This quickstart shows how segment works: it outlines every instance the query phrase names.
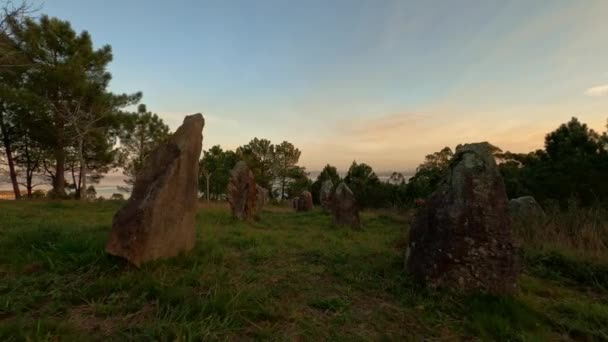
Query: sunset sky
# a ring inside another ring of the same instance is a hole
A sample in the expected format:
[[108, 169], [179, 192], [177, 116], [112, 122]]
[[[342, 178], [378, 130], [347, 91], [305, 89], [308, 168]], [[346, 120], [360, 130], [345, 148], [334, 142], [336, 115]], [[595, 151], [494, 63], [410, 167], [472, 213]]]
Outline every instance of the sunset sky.
[[114, 53], [112, 89], [117, 92], [143, 91], [145, 104], [175, 129], [187, 113], [202, 112], [206, 118], [204, 149], [216, 144], [232, 149], [257, 136], [277, 143], [287, 139], [302, 150], [301, 164], [316, 171], [328, 162], [343, 170], [354, 160], [368, 163], [378, 171], [413, 170], [427, 154], [460, 143], [486, 140], [504, 149], [522, 153], [542, 146], [544, 135], [574, 115], [597, 130], [603, 131], [608, 114], [608, 1], [507, 0], [452, 1], [324, 0], [291, 1], [287, 0], [147, 1], [91, 1], [45, 0], [40, 11], [70, 21], [77, 30], [89, 30], [96, 45], [111, 44]]

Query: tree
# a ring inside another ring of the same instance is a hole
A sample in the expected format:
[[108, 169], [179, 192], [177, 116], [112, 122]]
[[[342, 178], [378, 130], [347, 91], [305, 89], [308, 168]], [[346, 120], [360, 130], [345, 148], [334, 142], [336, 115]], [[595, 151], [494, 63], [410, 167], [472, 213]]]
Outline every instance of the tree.
[[284, 140], [281, 144], [275, 146], [274, 159], [274, 173], [278, 179], [280, 188], [279, 199], [282, 200], [286, 198], [286, 191], [291, 182], [302, 181], [302, 174], [306, 180], [308, 178], [304, 170], [296, 165], [298, 163], [301, 153], [294, 145]]
[[285, 189], [286, 190], [285, 194], [287, 197], [285, 198], [293, 198], [300, 195], [303, 191], [307, 190], [311, 187], [312, 183], [307, 172], [304, 167], [298, 167], [296, 166], [289, 169], [289, 173], [286, 177], [290, 180]]
[[[73, 30], [69, 22], [43, 16], [38, 20], [27, 18], [20, 23], [9, 21], [8, 28], [13, 46], [17, 47], [18, 54], [31, 63], [25, 63], [22, 68], [27, 83], [25, 87], [38, 98], [44, 99], [46, 106], [35, 114], [44, 117], [38, 121], [44, 123], [46, 135], [39, 137], [41, 144], [53, 149], [54, 168], [53, 183], [53, 194], [64, 197], [65, 189], [66, 154], [72, 143], [77, 145], [84, 140], [73, 137], [86, 136], [82, 131], [82, 123], [89, 123], [91, 115], [95, 116], [100, 113], [98, 100], [102, 94], [107, 94], [105, 90], [111, 78], [106, 69], [112, 58], [111, 48], [107, 45], [95, 50], [90, 35], [85, 31], [78, 34]], [[75, 148], [82, 153], [83, 145]], [[80, 167], [85, 167], [84, 161]], [[81, 162], [85, 157], [81, 156]]]
[[331, 164], [327, 164], [319, 174], [316, 179], [311, 185], [310, 187], [313, 198], [314, 204], [320, 204], [319, 202], [320, 190], [324, 181], [331, 180], [334, 186], [337, 186], [341, 179], [339, 175], [336, 167], [329, 165]]
[[239, 158], [245, 161], [254, 174], [256, 182], [263, 187], [272, 191], [272, 186], [275, 179], [275, 146], [268, 140], [255, 138], [246, 145], [237, 148], [236, 152]]
[[18, 113], [22, 108], [19, 104], [20, 89], [23, 82], [23, 68], [18, 67], [24, 64], [28, 64], [28, 62], [20, 53], [14, 38], [14, 28], [22, 25], [26, 17], [30, 12], [30, 7], [24, 3], [16, 4], [10, 1], [6, 1], [0, 10], [0, 138], [5, 155], [6, 165], [8, 169], [9, 178], [12, 185], [15, 198], [20, 199], [21, 195], [18, 182], [15, 162], [14, 157], [14, 142], [20, 137], [17, 127]]
[[93, 200], [96, 199], [97, 193], [95, 187], [91, 185], [92, 186], [87, 187], [86, 189], [86, 193], [84, 197], [85, 197], [89, 200]]
[[403, 174], [399, 172], [393, 172], [389, 178], [388, 182], [395, 185], [400, 185], [405, 183], [405, 178]]
[[6, 162], [8, 169], [11, 184], [12, 184], [15, 199], [20, 199], [21, 195], [17, 178], [17, 174], [13, 152], [15, 139], [18, 137], [16, 126], [15, 124], [16, 118], [14, 103], [9, 102], [10, 97], [9, 92], [6, 86], [2, 85], [0, 88], [0, 136], [6, 158]]
[[372, 167], [364, 163], [359, 164], [353, 161], [345, 177], [344, 181], [354, 193], [358, 203], [361, 207], [380, 206], [379, 202], [381, 195], [379, 195], [380, 191], [381, 183], [372, 168]]
[[18, 167], [18, 171], [17, 175], [21, 181], [18, 183], [26, 188], [28, 198], [33, 198], [33, 189], [37, 186], [41, 185], [41, 183], [34, 183], [34, 177], [40, 174], [42, 161], [45, 155], [43, 146], [33, 139], [30, 131], [26, 129], [27, 130], [21, 132], [22, 136], [17, 140], [14, 146], [16, 152], [15, 159], [15, 163]]
[[407, 184], [406, 191], [408, 197], [412, 201], [418, 198], [425, 198], [435, 191], [435, 190], [445, 175], [449, 167], [450, 162], [453, 156], [452, 150], [448, 147], [445, 147], [438, 152], [427, 155], [424, 162], [418, 166], [414, 175]]
[[[116, 116], [120, 108], [136, 103], [141, 97], [140, 93], [129, 95], [115, 95], [105, 91], [107, 80], [102, 83], [90, 84], [84, 92], [80, 101], [73, 112], [67, 111], [66, 119], [73, 131], [76, 144], [77, 158], [79, 165], [79, 171], [78, 182], [74, 182], [76, 197], [86, 201], [87, 196], [80, 196], [82, 189], [87, 189], [87, 164], [92, 161], [97, 163], [97, 170], [102, 169], [107, 172], [106, 166], [114, 160], [112, 151], [113, 139], [110, 128], [117, 123]], [[92, 155], [99, 158], [86, 158]], [[92, 152], [87, 154], [88, 150]]]
[[14, 38], [13, 27], [22, 25], [26, 18], [38, 10], [24, 1], [16, 2], [9, 0], [5, 0], [0, 10], [0, 68], [4, 71], [20, 67], [27, 63], [24, 62], [23, 57], [15, 46], [13, 38]]
[[110, 198], [110, 200], [115, 201], [123, 201], [125, 199], [123, 194], [119, 193], [113, 193]]
[[226, 192], [232, 168], [236, 165], [237, 159], [236, 153], [233, 151], [223, 151], [219, 145], [215, 145], [208, 150], [203, 152], [203, 158], [201, 159], [199, 164], [201, 172], [201, 177], [199, 182], [200, 190], [207, 195], [208, 200], [213, 194], [213, 198], [218, 199]]
[[124, 182], [127, 184], [123, 187], [119, 187], [122, 191], [130, 192], [134, 183], [135, 177], [144, 164], [146, 159], [152, 150], [169, 137], [169, 127], [155, 114], [148, 112], [145, 105], [139, 105], [137, 113], [125, 113], [123, 116], [123, 125], [119, 137], [121, 146], [120, 149], [120, 164], [124, 169], [123, 173], [127, 178]]
[[326, 165], [316, 179], [321, 183], [327, 180], [330, 180], [336, 185], [340, 182], [341, 178], [338, 172], [336, 167], [329, 165], [331, 164], [326, 164]]
[[576, 198], [583, 205], [588, 205], [608, 199], [608, 183], [604, 178], [608, 171], [608, 152], [606, 148], [605, 134], [601, 135], [590, 129], [576, 118], [572, 118], [569, 122], [561, 125], [545, 137], [545, 149], [525, 154], [516, 154], [508, 152], [500, 155], [502, 162], [499, 167], [505, 181], [508, 194], [513, 197], [531, 194], [541, 202], [549, 199], [557, 200], [564, 208], [571, 198]]

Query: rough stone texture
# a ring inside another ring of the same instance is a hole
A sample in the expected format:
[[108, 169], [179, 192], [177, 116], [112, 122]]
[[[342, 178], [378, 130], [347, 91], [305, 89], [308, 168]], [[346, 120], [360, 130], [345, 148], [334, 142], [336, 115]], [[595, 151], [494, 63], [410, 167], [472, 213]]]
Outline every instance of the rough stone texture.
[[229, 204], [230, 204], [233, 216], [241, 220], [246, 220], [255, 218], [257, 212], [256, 208], [258, 200], [258, 189], [252, 172], [244, 161], [239, 161], [235, 166], [231, 172], [231, 176], [229, 182], [227, 191]]
[[511, 218], [514, 224], [530, 224], [543, 222], [545, 220], [546, 216], [544, 211], [534, 197], [530, 196], [525, 196], [509, 200], [509, 210]]
[[126, 205], [115, 214], [111, 233], [106, 245], [106, 251], [110, 254], [122, 257], [138, 267], [144, 262], [156, 259], [172, 257], [192, 249], [195, 243], [195, 219], [197, 204], [199, 169], [198, 164], [202, 147], [202, 130], [204, 126], [204, 117], [200, 114], [186, 116], [182, 125], [167, 141], [152, 151], [141, 171], [137, 174], [132, 193]]
[[300, 196], [295, 199], [293, 203], [294, 207], [295, 210], [299, 212], [303, 212], [312, 210], [313, 206], [312, 195], [309, 191], [304, 191]]
[[516, 290], [517, 267], [507, 200], [504, 184], [492, 154], [491, 145], [487, 143], [466, 144], [457, 148], [447, 176], [416, 215], [410, 231], [410, 239], [406, 262], [408, 271], [417, 279], [432, 287], [447, 287], [458, 288], [465, 291], [480, 291], [500, 294], [511, 293]]
[[325, 212], [330, 212], [331, 210], [331, 204], [330, 206], [331, 200], [332, 190], [334, 185], [332, 181], [331, 180], [327, 180], [322, 183], [322, 185], [320, 191], [319, 201], [322, 208]]
[[330, 202], [334, 225], [349, 226], [353, 229], [361, 229], [358, 206], [354, 195], [350, 188], [346, 184], [342, 182], [336, 188], [332, 194]]
[[265, 188], [259, 185], [256, 185], [257, 191], [257, 195], [256, 212], [258, 212], [267, 204], [269, 196], [269, 191]]

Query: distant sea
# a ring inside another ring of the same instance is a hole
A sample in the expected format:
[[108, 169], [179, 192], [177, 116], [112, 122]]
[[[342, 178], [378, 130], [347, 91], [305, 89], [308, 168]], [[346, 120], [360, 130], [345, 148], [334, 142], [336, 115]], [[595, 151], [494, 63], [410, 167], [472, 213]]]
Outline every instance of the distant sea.
[[[115, 193], [121, 193], [127, 197], [128, 197], [128, 193], [119, 191], [117, 187], [125, 185], [124, 180], [125, 178], [121, 170], [114, 170], [105, 175], [98, 184], [92, 184], [95, 188], [97, 192], [97, 196], [108, 198]], [[382, 182], [387, 182], [393, 172], [380, 172], [376, 174]], [[6, 183], [0, 183], [0, 190], [12, 190], [11, 184], [4, 182]], [[321, 171], [312, 171], [308, 173], [311, 180], [315, 180]], [[34, 189], [41, 189], [46, 191], [51, 188], [49, 184], [45, 184], [37, 187]], [[402, 172], [406, 180], [412, 177], [413, 173]], [[346, 172], [340, 172], [340, 176], [342, 177], [346, 176]]]

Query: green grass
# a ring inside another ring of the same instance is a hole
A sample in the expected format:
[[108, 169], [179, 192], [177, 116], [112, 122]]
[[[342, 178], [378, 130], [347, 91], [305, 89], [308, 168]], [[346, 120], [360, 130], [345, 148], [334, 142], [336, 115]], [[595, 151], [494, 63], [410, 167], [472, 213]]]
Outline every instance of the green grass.
[[233, 221], [224, 205], [203, 206], [198, 215], [198, 243], [189, 254], [169, 260], [152, 262], [137, 270], [120, 259], [106, 255], [103, 250], [113, 214], [121, 204], [107, 201], [87, 204], [72, 202], [0, 202], [0, 340], [202, 340], [414, 340], [433, 339], [454, 340], [469, 339], [539, 341], [565, 339], [608, 340], [608, 296], [605, 271], [608, 263], [575, 259], [555, 252], [522, 250], [523, 272], [519, 292], [513, 299], [483, 295], [469, 296], [427, 289], [413, 282], [403, 270], [403, 243], [408, 227], [408, 218], [384, 212], [367, 212], [362, 215], [364, 230], [356, 232], [331, 226], [329, 218], [320, 212], [294, 213], [286, 209], [271, 207], [263, 212], [260, 221], [249, 223]]

